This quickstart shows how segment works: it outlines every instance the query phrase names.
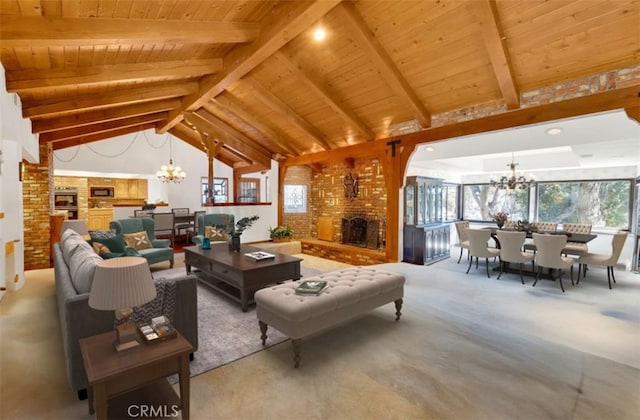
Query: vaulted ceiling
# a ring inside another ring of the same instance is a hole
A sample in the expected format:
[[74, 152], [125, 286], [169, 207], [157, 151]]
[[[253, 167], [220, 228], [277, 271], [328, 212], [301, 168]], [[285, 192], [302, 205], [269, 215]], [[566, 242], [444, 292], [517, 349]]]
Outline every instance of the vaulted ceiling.
[[[24, 117], [29, 118], [41, 142], [51, 142], [56, 150], [151, 128], [169, 133], [238, 170], [253, 171], [270, 167], [270, 160], [303, 155], [386, 138], [392, 125], [415, 120], [420, 128], [430, 128], [434, 114], [485, 104], [503, 104], [509, 109], [519, 109], [521, 93], [640, 63], [640, 3], [634, 0], [586, 1], [555, 0], [547, 1], [480, 0], [396, 1], [323, 1], [53, 0], [1, 0], [0, 5], [0, 59], [6, 71], [7, 90], [21, 96]], [[320, 27], [327, 33], [324, 41], [316, 41], [312, 33]]]

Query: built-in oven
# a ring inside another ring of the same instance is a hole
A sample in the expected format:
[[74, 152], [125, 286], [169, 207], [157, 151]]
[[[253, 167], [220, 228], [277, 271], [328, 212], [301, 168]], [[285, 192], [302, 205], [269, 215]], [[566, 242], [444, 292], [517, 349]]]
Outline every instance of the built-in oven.
[[104, 187], [91, 187], [90, 190], [90, 197], [95, 198], [113, 198], [115, 195], [114, 187], [110, 187], [106, 186]]
[[78, 219], [78, 193], [77, 188], [67, 187], [56, 187], [54, 190], [54, 207], [56, 211], [66, 211], [69, 219]]

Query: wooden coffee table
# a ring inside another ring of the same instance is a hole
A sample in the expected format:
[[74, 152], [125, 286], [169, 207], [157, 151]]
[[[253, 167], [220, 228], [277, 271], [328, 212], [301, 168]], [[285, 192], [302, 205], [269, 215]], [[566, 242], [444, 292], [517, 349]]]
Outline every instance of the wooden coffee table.
[[187, 274], [191, 274], [191, 267], [198, 268], [204, 275], [197, 276], [202, 282], [240, 303], [242, 310], [246, 313], [249, 304], [253, 299], [253, 293], [263, 287], [288, 280], [298, 280], [300, 276], [300, 263], [302, 259], [266, 250], [265, 252], [276, 255], [274, 259], [254, 261], [244, 254], [263, 250], [257, 247], [243, 244], [240, 252], [230, 252], [227, 243], [217, 243], [211, 245], [211, 249], [205, 250], [198, 246], [185, 247], [185, 262]]

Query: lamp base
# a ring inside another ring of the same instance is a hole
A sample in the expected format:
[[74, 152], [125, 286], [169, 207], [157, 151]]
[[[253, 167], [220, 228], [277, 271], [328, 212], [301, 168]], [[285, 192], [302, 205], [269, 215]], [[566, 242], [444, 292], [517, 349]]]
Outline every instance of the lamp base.
[[124, 323], [116, 327], [116, 331], [117, 337], [115, 342], [114, 340], [114, 347], [118, 352], [131, 349], [139, 346], [140, 344], [137, 339], [138, 337], [137, 331], [135, 325], [129, 322]]

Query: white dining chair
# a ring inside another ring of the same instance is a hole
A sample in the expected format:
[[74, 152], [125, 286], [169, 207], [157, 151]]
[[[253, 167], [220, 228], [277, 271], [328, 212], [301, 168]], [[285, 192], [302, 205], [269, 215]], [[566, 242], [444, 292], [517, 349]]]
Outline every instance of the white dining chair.
[[478, 258], [485, 258], [487, 276], [490, 278], [488, 263], [489, 258], [493, 258], [500, 254], [500, 250], [496, 248], [488, 248], [488, 241], [492, 231], [488, 229], [467, 229], [467, 232], [469, 240], [469, 253], [470, 257], [469, 264], [466, 274], [468, 274], [475, 256], [476, 261], [476, 270], [478, 267]]
[[464, 249], [467, 249], [467, 254], [469, 259], [469, 243], [467, 231], [469, 228], [469, 221], [460, 221], [455, 223], [455, 225], [458, 237], [460, 249], [460, 254], [457, 262], [459, 265]]
[[524, 262], [525, 263], [531, 262], [534, 258], [534, 254], [522, 252], [522, 248], [526, 238], [526, 232], [511, 231], [497, 230], [497, 237], [500, 244], [500, 272], [498, 276], [500, 280], [505, 264], [508, 268], [509, 263], [515, 263], [519, 264], [519, 272], [522, 284], [525, 285], [522, 272]]
[[612, 250], [611, 254], [606, 254], [588, 253], [581, 255], [578, 260], [579, 266], [577, 282], [579, 285], [581, 273], [586, 277], [586, 269], [587, 265], [603, 266], [607, 267], [607, 273], [609, 289], [612, 289], [611, 279], [615, 284], [615, 278], [613, 269], [618, 261], [627, 237], [627, 232], [620, 231], [613, 235], [611, 246], [612, 246]]
[[565, 292], [562, 281], [563, 272], [566, 268], [570, 268], [571, 274], [571, 282], [574, 286], [573, 275], [573, 265], [576, 261], [572, 258], [562, 256], [562, 252], [567, 242], [567, 236], [560, 234], [555, 235], [551, 234], [546, 234], [532, 233], [533, 240], [537, 250], [536, 257], [536, 264], [538, 268], [535, 281], [532, 285], [535, 287], [540, 277], [541, 272], [543, 268], [555, 269], [559, 271], [558, 277], [560, 286], [563, 293]]
[[[569, 239], [562, 252], [565, 256], [569, 254], [579, 256], [588, 253], [588, 247], [586, 243], [573, 242]], [[567, 233], [590, 234], [592, 229], [592, 225], [585, 223], [564, 223], [562, 226], [562, 230]]]

